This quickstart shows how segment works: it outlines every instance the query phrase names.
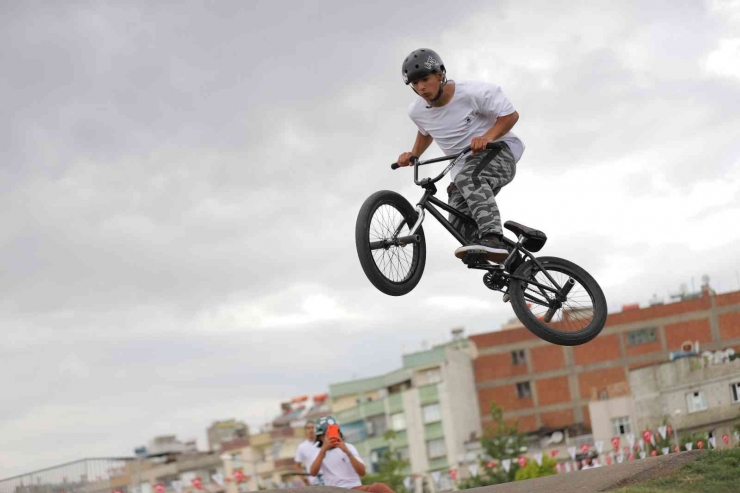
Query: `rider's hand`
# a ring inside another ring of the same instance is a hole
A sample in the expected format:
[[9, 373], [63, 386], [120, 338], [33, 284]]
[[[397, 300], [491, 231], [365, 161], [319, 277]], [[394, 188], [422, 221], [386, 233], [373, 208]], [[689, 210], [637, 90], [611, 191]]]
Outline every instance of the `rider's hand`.
[[336, 447], [341, 449], [345, 454], [350, 455], [350, 452], [346, 444], [343, 439], [339, 438], [334, 438]]
[[491, 142], [487, 137], [483, 136], [479, 136], [472, 139], [471, 144], [471, 150], [474, 155], [486, 149], [487, 144]]
[[411, 164], [411, 159], [417, 156], [415, 156], [410, 152], [406, 152], [402, 154], [398, 157], [397, 164], [402, 167], [409, 166], [407, 165]]
[[337, 445], [336, 441], [340, 439], [336, 437], [324, 437], [324, 438], [321, 449], [325, 452]]

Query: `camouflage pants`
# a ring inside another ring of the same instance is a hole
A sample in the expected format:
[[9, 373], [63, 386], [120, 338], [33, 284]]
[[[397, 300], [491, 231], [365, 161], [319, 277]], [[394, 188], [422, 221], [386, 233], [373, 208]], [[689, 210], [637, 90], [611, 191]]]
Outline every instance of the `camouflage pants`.
[[495, 198], [501, 188], [513, 180], [516, 173], [516, 164], [512, 153], [507, 144], [500, 142], [496, 148], [489, 151], [467, 156], [462, 168], [456, 175], [448, 190], [448, 204], [454, 208], [473, 218], [476, 223], [477, 227], [450, 214], [449, 219], [452, 225], [469, 241], [473, 241], [477, 236], [481, 237], [487, 234], [503, 234], [499, 210]]

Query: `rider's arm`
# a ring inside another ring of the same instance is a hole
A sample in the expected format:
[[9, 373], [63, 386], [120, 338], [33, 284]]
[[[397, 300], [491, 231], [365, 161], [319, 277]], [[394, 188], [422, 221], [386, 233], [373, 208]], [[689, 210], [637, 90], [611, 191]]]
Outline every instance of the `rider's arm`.
[[351, 453], [347, 454], [352, 465], [356, 473], [361, 477], [365, 476], [366, 472], [365, 465], [361, 462]]
[[483, 136], [490, 142], [494, 141], [504, 135], [511, 130], [518, 120], [520, 115], [515, 111], [508, 115], [498, 117], [495, 123]]
[[320, 450], [311, 466], [309, 472], [311, 476], [316, 476], [318, 475], [324, 458], [326, 454], [326, 450], [323, 448]]
[[429, 135], [424, 135], [420, 132], [417, 132], [417, 137], [411, 152], [415, 157], [420, 157], [433, 142], [433, 138]]

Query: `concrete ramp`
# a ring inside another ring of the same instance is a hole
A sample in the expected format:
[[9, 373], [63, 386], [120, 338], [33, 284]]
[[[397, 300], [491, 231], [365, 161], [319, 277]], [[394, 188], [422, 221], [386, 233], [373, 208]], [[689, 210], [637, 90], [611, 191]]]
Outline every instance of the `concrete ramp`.
[[539, 492], [556, 493], [589, 493], [606, 491], [644, 481], [648, 479], [669, 474], [677, 468], [695, 460], [706, 451], [695, 450], [687, 452], [675, 453], [663, 456], [654, 457], [581, 471], [560, 474], [548, 477], [464, 490], [473, 493], [535, 493]]
[[[560, 474], [548, 477], [464, 490], [465, 493], [588, 493], [607, 491], [620, 487], [641, 482], [651, 478], [669, 474], [675, 469], [696, 459], [706, 451], [695, 450], [690, 452], [675, 453], [668, 455], [643, 459], [630, 462], [581, 471]], [[347, 493], [347, 489], [332, 487], [313, 486], [309, 488], [290, 488], [279, 490], [271, 490], [275, 493]]]

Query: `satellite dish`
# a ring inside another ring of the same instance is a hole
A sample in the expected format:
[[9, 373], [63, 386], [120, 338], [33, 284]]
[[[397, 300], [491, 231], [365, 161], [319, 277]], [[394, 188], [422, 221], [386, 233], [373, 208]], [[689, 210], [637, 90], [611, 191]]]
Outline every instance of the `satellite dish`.
[[725, 354], [729, 357], [735, 355], [735, 351], [733, 348], [729, 348], [725, 350]]
[[553, 433], [548, 441], [548, 443], [554, 443], [556, 444], [562, 442], [562, 441], [564, 437], [563, 433], [559, 431], [557, 431]]

